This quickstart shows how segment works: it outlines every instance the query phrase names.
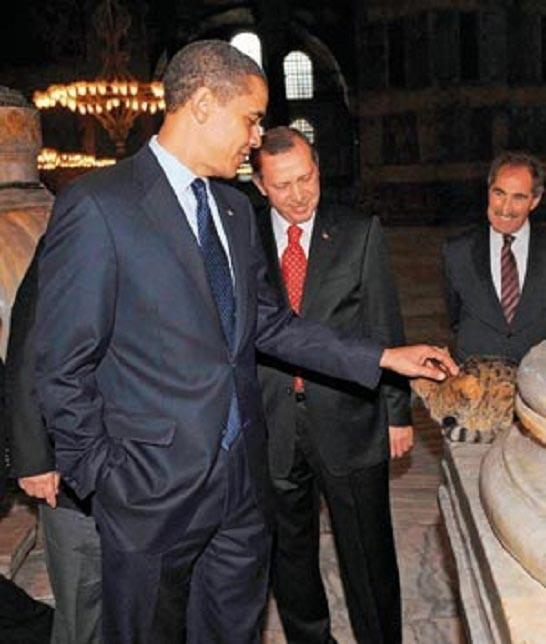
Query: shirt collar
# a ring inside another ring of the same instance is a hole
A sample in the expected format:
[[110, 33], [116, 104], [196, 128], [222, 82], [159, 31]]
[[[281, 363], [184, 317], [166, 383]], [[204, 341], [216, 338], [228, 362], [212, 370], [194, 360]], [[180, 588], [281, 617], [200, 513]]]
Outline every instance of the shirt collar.
[[[276, 237], [281, 237], [286, 236], [288, 228], [291, 224], [278, 212], [276, 208], [272, 207], [271, 210], [271, 216], [273, 229]], [[314, 221], [316, 214], [316, 210], [310, 218], [304, 222], [296, 224], [302, 229], [304, 234], [308, 234], [312, 230]]]
[[[169, 152], [159, 143], [156, 134], [149, 140], [149, 146], [156, 157], [160, 165], [164, 171], [171, 185], [177, 190], [183, 192], [188, 189], [193, 181], [198, 177], [186, 166], [181, 162], [174, 155]], [[209, 188], [209, 180], [205, 177], [200, 177], [205, 182], [208, 192]]]
[[[526, 244], [529, 242], [530, 234], [530, 224], [528, 218], [520, 228], [513, 233], [511, 233], [514, 238], [513, 244]], [[502, 246], [503, 242], [503, 234], [496, 231], [490, 225], [490, 237], [491, 241], [497, 245]]]

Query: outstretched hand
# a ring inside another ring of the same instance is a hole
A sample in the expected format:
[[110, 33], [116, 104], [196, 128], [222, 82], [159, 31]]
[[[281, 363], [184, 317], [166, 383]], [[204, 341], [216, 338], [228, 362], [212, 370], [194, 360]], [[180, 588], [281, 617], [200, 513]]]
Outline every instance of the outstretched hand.
[[458, 368], [447, 349], [423, 344], [384, 349], [380, 362], [380, 367], [391, 370], [405, 376], [412, 377], [424, 377], [439, 381], [443, 380], [449, 375], [458, 375]]

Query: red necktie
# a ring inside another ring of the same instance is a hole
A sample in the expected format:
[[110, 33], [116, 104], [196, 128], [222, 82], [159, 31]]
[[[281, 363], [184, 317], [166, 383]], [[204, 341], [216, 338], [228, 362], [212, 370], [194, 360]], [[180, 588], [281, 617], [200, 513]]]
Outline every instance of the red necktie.
[[511, 248], [511, 245], [515, 238], [513, 235], [503, 235], [504, 243], [501, 252], [501, 305], [506, 319], [509, 324], [512, 322], [520, 297], [520, 291], [517, 264]]
[[[290, 305], [295, 312], [299, 314], [303, 293], [307, 264], [307, 259], [304, 251], [299, 241], [304, 230], [293, 224], [287, 228], [288, 244], [281, 258], [281, 269]], [[294, 379], [294, 388], [296, 392], [303, 392], [304, 384], [302, 377], [296, 376]]]

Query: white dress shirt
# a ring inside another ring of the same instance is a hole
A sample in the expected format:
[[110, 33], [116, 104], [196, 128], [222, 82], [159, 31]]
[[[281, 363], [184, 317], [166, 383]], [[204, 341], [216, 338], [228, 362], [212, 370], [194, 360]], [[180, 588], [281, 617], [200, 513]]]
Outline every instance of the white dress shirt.
[[[515, 238], [511, 245], [511, 249], [515, 257], [518, 273], [518, 277], [520, 292], [522, 292], [526, 274], [528, 258], [530, 233], [530, 225], [528, 220], [527, 220], [519, 230], [512, 234]], [[500, 301], [501, 298], [501, 253], [504, 242], [502, 233], [497, 233], [490, 225], [490, 261], [491, 273], [495, 289]]]
[[[283, 217], [278, 212], [275, 208], [271, 208], [270, 212], [271, 216], [272, 226], [277, 248], [278, 257], [281, 258], [288, 244], [288, 239], [287, 230], [291, 224]], [[312, 234], [316, 213], [315, 211], [310, 219], [297, 225], [303, 231], [299, 241], [304, 251], [306, 258], [308, 258]]]
[[[155, 135], [150, 139], [149, 146], [165, 174], [167, 179], [175, 194], [179, 204], [199, 245], [197, 217], [197, 201], [191, 187], [192, 182], [198, 177], [173, 155], [160, 145]], [[232, 278], [234, 277], [228, 243], [215, 199], [210, 189], [209, 180], [203, 177], [199, 177], [205, 182], [209, 206], [218, 235], [227, 257]]]

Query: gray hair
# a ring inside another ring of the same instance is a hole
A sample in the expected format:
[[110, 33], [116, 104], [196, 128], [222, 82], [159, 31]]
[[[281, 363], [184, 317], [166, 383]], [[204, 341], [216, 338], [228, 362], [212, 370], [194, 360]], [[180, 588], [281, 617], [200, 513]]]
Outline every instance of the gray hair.
[[544, 171], [541, 161], [536, 157], [525, 152], [513, 151], [505, 151], [497, 156], [493, 161], [490, 168], [488, 176], [488, 187], [491, 187], [495, 181], [498, 173], [501, 168], [505, 166], [518, 167], [524, 167], [528, 169], [532, 178], [532, 192], [533, 196], [538, 197], [542, 196], [544, 189]]
[[166, 69], [163, 79], [166, 108], [167, 112], [173, 112], [186, 103], [195, 91], [202, 87], [206, 87], [212, 91], [218, 100], [224, 103], [235, 96], [244, 94], [249, 92], [247, 82], [248, 76], [255, 76], [259, 78], [267, 85], [267, 80], [262, 70], [254, 60], [226, 42], [221, 40], [201, 40], [190, 44], [181, 49], [170, 61]]

